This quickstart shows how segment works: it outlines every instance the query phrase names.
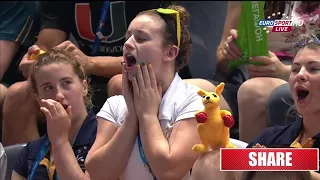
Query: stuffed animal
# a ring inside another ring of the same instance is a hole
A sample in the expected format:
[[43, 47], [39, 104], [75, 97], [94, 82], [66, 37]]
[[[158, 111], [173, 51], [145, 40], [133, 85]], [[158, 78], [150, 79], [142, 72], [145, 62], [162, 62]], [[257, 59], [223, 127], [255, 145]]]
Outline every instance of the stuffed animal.
[[223, 91], [224, 87], [224, 83], [220, 83], [217, 87], [215, 92], [207, 92], [203, 90], [199, 90], [198, 93], [202, 98], [202, 102], [205, 107], [204, 110], [197, 111], [195, 115], [196, 119], [198, 123], [197, 130], [200, 137], [201, 143], [193, 146], [192, 150], [200, 153], [204, 153], [209, 151], [208, 147], [210, 146], [212, 150], [216, 150], [220, 148], [236, 148], [230, 141], [230, 137], [229, 130], [234, 124], [234, 120], [230, 112], [226, 110], [220, 110], [220, 97]]

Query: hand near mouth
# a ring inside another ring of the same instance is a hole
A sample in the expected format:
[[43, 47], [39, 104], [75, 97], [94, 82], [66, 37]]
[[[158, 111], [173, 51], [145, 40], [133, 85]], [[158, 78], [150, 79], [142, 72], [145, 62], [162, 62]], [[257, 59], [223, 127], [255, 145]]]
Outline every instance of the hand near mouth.
[[122, 79], [123, 95], [126, 102], [127, 107], [128, 111], [128, 114], [131, 116], [136, 116], [136, 114], [133, 99], [133, 92], [131, 84], [128, 78], [129, 75], [126, 69], [126, 62], [122, 63]]
[[139, 64], [135, 67], [137, 68], [137, 72], [136, 76], [133, 76], [132, 80], [132, 84], [134, 96], [134, 100], [135, 108], [137, 115], [139, 117], [139, 121], [144, 116], [156, 116], [157, 118], [160, 103], [162, 98], [162, 87], [161, 83], [157, 83], [157, 81], [151, 64], [147, 64], [143, 61], [140, 66]]
[[69, 131], [71, 127], [71, 121], [72, 115], [71, 110], [71, 106], [68, 106], [65, 110], [65, 107], [58, 102], [54, 100], [50, 99], [42, 99], [40, 103], [41, 108], [40, 109], [45, 115], [46, 116], [47, 126], [47, 130], [50, 142], [53, 143], [59, 144], [63, 142], [69, 141], [68, 138]]

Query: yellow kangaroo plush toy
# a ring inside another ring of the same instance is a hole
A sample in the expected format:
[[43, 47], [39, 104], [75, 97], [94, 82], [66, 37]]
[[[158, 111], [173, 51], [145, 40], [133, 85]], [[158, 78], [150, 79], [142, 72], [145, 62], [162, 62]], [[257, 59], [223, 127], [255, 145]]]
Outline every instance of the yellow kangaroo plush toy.
[[212, 150], [216, 150], [219, 148], [236, 148], [230, 141], [230, 137], [229, 130], [234, 124], [234, 120], [230, 112], [226, 110], [220, 110], [220, 97], [223, 91], [224, 87], [224, 83], [220, 83], [217, 87], [215, 92], [207, 92], [203, 90], [199, 90], [198, 93], [202, 98], [202, 102], [205, 107], [204, 110], [198, 111], [196, 112], [195, 116], [198, 123], [197, 130], [200, 137], [201, 143], [193, 146], [192, 150], [201, 153], [209, 152], [208, 148], [209, 144]]

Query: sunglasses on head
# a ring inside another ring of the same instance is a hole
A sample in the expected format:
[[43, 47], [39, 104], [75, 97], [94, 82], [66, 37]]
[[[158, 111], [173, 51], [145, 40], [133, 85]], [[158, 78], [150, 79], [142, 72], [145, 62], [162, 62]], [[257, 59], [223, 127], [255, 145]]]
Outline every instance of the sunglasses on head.
[[148, 11], [157, 11], [157, 13], [165, 15], [175, 15], [176, 19], [176, 31], [177, 35], [176, 33], [177, 41], [177, 46], [180, 47], [181, 30], [180, 21], [180, 16], [178, 11], [171, 9], [157, 8], [159, 9], [153, 9]]

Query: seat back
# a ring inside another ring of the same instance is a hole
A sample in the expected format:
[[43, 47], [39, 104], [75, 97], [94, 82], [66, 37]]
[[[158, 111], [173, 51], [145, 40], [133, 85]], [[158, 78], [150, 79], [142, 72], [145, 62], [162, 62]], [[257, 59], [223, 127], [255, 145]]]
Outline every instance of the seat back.
[[4, 147], [4, 150], [7, 156], [7, 165], [6, 176], [6, 180], [10, 180], [11, 178], [13, 167], [14, 164], [21, 151], [26, 145], [27, 144], [15, 144], [17, 145], [13, 145]]
[[0, 180], [5, 180], [6, 171], [7, 165], [7, 157], [3, 147], [0, 141]]

